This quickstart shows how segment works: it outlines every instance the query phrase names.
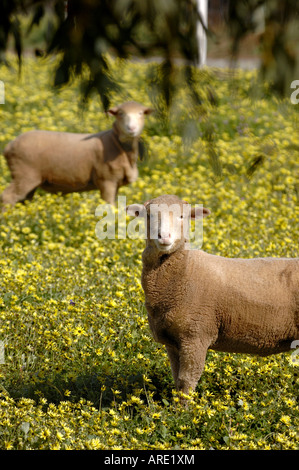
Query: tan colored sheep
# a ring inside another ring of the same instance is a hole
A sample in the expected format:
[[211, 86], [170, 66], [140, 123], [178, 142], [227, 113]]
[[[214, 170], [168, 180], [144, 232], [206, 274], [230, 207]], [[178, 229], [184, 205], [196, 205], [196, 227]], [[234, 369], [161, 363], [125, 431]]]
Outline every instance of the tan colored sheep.
[[89, 191], [95, 189], [99, 189], [102, 197], [106, 202], [114, 204], [119, 187], [134, 182], [138, 176], [137, 162], [139, 137], [144, 126], [144, 116], [151, 113], [151, 109], [133, 101], [131, 101], [110, 109], [108, 112], [116, 118], [112, 129], [94, 134], [82, 134], [34, 130], [21, 135], [7, 145], [4, 152], [12, 177], [12, 181], [2, 194], [2, 203], [4, 207], [8, 204], [13, 205], [17, 202], [31, 197], [36, 188], [40, 187], [49, 192], [55, 193], [59, 192], [63, 193]]
[[[127, 207], [128, 215], [145, 216], [147, 221], [147, 241], [143, 256], [142, 284], [145, 295], [145, 303], [148, 314], [149, 323], [155, 339], [166, 346], [176, 387], [180, 391], [186, 393], [195, 388], [204, 368], [206, 354], [208, 349], [227, 352], [255, 354], [264, 356], [290, 350], [292, 341], [299, 339], [299, 258], [293, 259], [282, 258], [230, 259], [205, 253], [204, 251], [188, 249], [188, 239], [183, 236], [183, 225], [189, 217], [196, 218], [208, 215], [209, 211], [205, 209], [191, 209], [189, 205], [175, 196], [165, 195], [149, 201], [144, 204], [133, 204]], [[161, 209], [157, 217], [153, 217], [153, 207]], [[172, 204], [179, 208], [179, 212], [173, 212]]]

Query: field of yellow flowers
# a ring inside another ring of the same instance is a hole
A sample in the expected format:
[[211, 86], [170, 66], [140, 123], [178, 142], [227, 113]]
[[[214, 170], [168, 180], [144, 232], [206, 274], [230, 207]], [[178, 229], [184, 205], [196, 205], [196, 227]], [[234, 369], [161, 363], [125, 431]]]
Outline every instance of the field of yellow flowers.
[[[174, 389], [165, 349], [153, 341], [149, 330], [140, 280], [143, 241], [126, 239], [100, 240], [95, 235], [97, 205], [102, 203], [98, 192], [60, 196], [37, 191], [33, 199], [0, 215], [0, 339], [2, 347], [0, 370], [0, 449], [299, 449], [299, 413], [298, 406], [299, 366], [296, 352], [266, 358], [209, 352], [203, 375], [195, 393], [188, 398], [189, 406], [182, 409]], [[147, 155], [140, 163], [140, 176], [137, 182], [120, 190], [128, 203], [141, 202], [164, 193], [174, 193], [193, 203], [201, 203], [212, 211], [211, 216], [204, 221], [203, 250], [225, 256], [252, 257], [263, 256], [298, 257], [299, 189], [299, 107], [270, 95], [267, 86], [261, 86], [254, 72], [202, 69], [193, 72], [194, 84], [203, 101], [194, 105], [187, 88], [179, 84], [180, 70], [174, 99], [168, 115], [158, 90], [147, 82], [148, 72], [153, 73], [153, 65], [129, 63], [111, 59], [112, 73], [122, 88], [111, 96], [112, 105], [131, 99], [156, 107], [156, 112], [148, 119], [143, 135]], [[80, 83], [76, 80], [58, 93], [50, 87], [55, 61], [27, 57], [20, 78], [16, 66], [0, 68], [1, 78], [5, 85], [5, 104], [0, 105], [0, 192], [11, 179], [2, 152], [5, 144], [20, 133], [33, 129], [93, 132], [109, 128], [112, 120], [104, 114], [97, 96], [93, 95], [83, 110], [80, 104]]]

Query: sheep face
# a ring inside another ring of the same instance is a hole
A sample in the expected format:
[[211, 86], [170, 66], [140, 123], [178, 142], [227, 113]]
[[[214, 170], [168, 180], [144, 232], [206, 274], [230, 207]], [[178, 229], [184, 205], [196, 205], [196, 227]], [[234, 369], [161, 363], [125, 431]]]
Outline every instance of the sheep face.
[[177, 196], [169, 195], [164, 195], [146, 202], [144, 205], [136, 204], [127, 207], [128, 214], [146, 218], [147, 238], [147, 244], [153, 247], [159, 253], [164, 254], [171, 253], [179, 249], [183, 248], [188, 240], [189, 227], [190, 219], [202, 218], [211, 212], [204, 208], [193, 208], [185, 201], [180, 200]]
[[133, 101], [131, 101], [110, 109], [108, 113], [116, 117], [116, 126], [119, 132], [120, 140], [127, 140], [136, 137], [140, 136], [144, 126], [144, 121], [145, 115], [151, 114], [152, 110], [151, 109]]

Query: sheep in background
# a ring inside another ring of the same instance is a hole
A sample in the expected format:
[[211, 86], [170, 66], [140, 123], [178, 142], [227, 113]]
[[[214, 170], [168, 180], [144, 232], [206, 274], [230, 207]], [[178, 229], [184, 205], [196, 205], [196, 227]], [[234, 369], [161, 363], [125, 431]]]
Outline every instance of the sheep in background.
[[35, 130], [24, 133], [8, 144], [4, 150], [4, 155], [7, 161], [12, 177], [12, 181], [2, 194], [3, 209], [7, 204], [13, 205], [32, 196], [36, 188], [40, 187], [48, 192], [55, 193], [59, 192], [64, 193], [88, 191], [95, 189], [100, 189], [102, 199], [114, 205], [119, 187], [134, 182], [138, 176], [137, 162], [139, 137], [144, 126], [144, 117], [152, 112], [151, 109], [133, 101], [131, 101], [110, 109], [108, 113], [115, 116], [115, 121], [111, 130], [92, 134], [86, 134]]
[[[147, 236], [146, 247], [142, 255], [143, 263], [142, 280], [149, 323], [155, 340], [165, 345], [170, 362], [176, 389], [185, 393], [194, 390], [203, 371], [207, 350], [212, 349], [216, 351], [254, 354], [265, 356], [290, 350], [292, 341], [299, 339], [299, 258], [294, 259], [280, 258], [230, 259], [205, 253], [204, 251], [188, 249], [188, 240], [183, 234], [183, 225], [188, 218], [194, 219], [210, 214], [207, 209], [191, 208], [187, 203], [172, 195], [164, 195], [142, 204], [133, 204], [127, 207], [127, 214], [147, 218]], [[151, 211], [154, 207], [159, 208], [158, 217], [151, 217]], [[178, 207], [179, 211], [173, 212], [173, 207]]]

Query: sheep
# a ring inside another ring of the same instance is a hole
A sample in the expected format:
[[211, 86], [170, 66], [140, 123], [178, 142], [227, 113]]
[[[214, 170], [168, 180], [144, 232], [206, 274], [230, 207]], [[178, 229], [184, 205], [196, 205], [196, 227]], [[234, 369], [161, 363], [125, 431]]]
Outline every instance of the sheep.
[[37, 130], [29, 131], [19, 136], [5, 147], [4, 154], [12, 177], [12, 181], [2, 194], [2, 203], [4, 211], [7, 204], [13, 205], [17, 202], [32, 198], [35, 188], [40, 187], [50, 193], [66, 193], [87, 191], [95, 189], [100, 189], [102, 199], [111, 204], [115, 204], [118, 188], [133, 182], [138, 178], [137, 162], [139, 137], [143, 129], [145, 116], [151, 113], [152, 109], [132, 101], [130, 101], [109, 109], [108, 113], [116, 118], [112, 129], [94, 134], [86, 134]]
[[[263, 258], [247, 259], [227, 258], [210, 254], [200, 250], [190, 249], [188, 235], [184, 236], [183, 225], [191, 220], [209, 215], [210, 211], [199, 207], [191, 208], [189, 204], [173, 195], [164, 195], [141, 204], [133, 204], [127, 207], [128, 215], [145, 217], [147, 229], [146, 247], [142, 255], [143, 266], [142, 273], [142, 284], [149, 324], [155, 340], [165, 345], [169, 359], [176, 390], [185, 394], [194, 391], [203, 371], [207, 349], [224, 352], [254, 354], [262, 356], [289, 351], [294, 340], [299, 339], [299, 258]], [[153, 217], [154, 207], [158, 216]], [[172, 207], [179, 208], [177, 213]]]

